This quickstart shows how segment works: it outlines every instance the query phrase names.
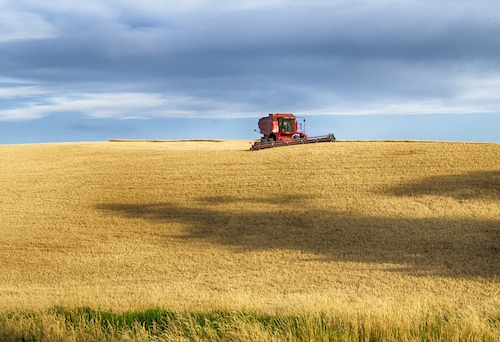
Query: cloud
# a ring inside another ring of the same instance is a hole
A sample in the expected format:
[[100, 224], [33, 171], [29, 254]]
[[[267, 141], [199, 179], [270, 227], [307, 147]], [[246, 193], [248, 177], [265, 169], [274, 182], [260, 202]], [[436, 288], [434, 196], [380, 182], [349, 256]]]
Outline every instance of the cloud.
[[42, 39], [56, 36], [56, 31], [55, 27], [41, 16], [35, 13], [15, 11], [4, 12], [0, 10], [0, 42], [38, 39]]
[[[9, 107], [0, 113], [3, 120], [36, 117], [66, 112], [76, 112], [99, 117], [195, 116], [256, 116], [273, 111], [284, 111], [327, 114], [390, 113], [494, 112], [500, 110], [498, 94], [500, 75], [500, 7], [496, 1], [407, 1], [371, 0], [307, 1], [205, 1], [199, 0], [166, 2], [158, 0], [136, 2], [131, 0], [42, 2], [30, 0], [0, 3], [0, 16], [6, 17], [3, 41], [0, 35], [0, 77], [31, 81], [26, 85], [0, 85], [0, 96], [10, 99]], [[17, 23], [28, 22], [26, 27]]]
[[458, 94], [458, 98], [464, 101], [479, 103], [489, 103], [498, 105], [500, 102], [500, 73], [496, 74], [481, 75], [481, 77], [472, 77], [464, 76], [459, 78], [458, 82], [463, 90]]
[[8, 99], [23, 98], [43, 95], [49, 93], [46, 89], [36, 86], [22, 86], [18, 87], [8, 87], [0, 88], [0, 99]]
[[[229, 117], [246, 117], [250, 115], [243, 109], [228, 103], [197, 99], [181, 95], [167, 95], [147, 93], [81, 93], [73, 95], [59, 96], [54, 95], [31, 99], [22, 107], [0, 110], [0, 121], [21, 120], [28, 120], [37, 119], [45, 116], [64, 113], [73, 114], [82, 114], [88, 117], [97, 118], [108, 118], [133, 119], [163, 117], [188, 117], [193, 118], [207, 116], [220, 118]], [[228, 112], [232, 114], [227, 116]]]

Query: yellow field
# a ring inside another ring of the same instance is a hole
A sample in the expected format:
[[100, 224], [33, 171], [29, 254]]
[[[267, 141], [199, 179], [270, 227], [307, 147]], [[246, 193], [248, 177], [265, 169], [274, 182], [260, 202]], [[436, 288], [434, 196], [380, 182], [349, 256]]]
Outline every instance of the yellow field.
[[0, 146], [0, 311], [15, 309], [44, 309], [59, 305], [66, 307], [92, 307], [119, 311], [163, 307], [179, 310], [246, 309], [272, 313], [323, 313], [355, 318], [361, 315], [392, 324], [410, 325], [413, 320], [430, 315], [446, 313], [464, 329], [500, 333], [490, 321], [500, 318], [500, 144], [413, 142], [341, 142], [288, 147], [251, 152], [247, 141], [209, 141], [205, 142], [109, 142]]

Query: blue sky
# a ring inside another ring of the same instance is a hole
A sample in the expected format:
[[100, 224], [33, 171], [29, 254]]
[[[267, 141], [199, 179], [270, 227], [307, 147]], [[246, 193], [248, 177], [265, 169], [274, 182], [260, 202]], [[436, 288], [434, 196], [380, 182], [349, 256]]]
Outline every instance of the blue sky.
[[289, 112], [308, 117], [309, 134], [335, 133], [340, 139], [413, 139], [491, 141], [500, 142], [500, 134], [496, 132], [500, 119], [500, 6], [498, 0], [466, 1], [395, 0], [283, 1], [175, 0], [171, 1], [151, 0], [64, 1], [0, 0], [0, 143], [103, 140], [114, 138], [174, 139], [205, 138], [257, 138], [252, 132], [259, 117], [275, 112]]

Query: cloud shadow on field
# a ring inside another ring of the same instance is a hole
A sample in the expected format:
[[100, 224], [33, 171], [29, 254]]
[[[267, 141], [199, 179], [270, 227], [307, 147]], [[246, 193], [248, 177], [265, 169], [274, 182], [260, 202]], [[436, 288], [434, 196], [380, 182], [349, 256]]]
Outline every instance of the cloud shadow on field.
[[315, 254], [324, 261], [348, 261], [405, 265], [397, 270], [415, 275], [428, 274], [450, 277], [479, 277], [496, 278], [500, 276], [500, 221], [472, 219], [375, 217], [356, 213], [321, 211], [306, 211], [297, 206], [297, 211], [291, 206], [273, 206], [268, 199], [260, 199], [262, 210], [245, 210], [244, 203], [235, 210], [228, 210], [226, 201], [234, 204], [235, 197], [212, 197], [199, 200], [199, 207], [184, 207], [171, 203], [150, 203], [144, 204], [108, 203], [97, 207], [113, 215], [117, 214], [133, 219], [149, 220], [158, 223], [158, 233], [169, 236], [168, 228], [165, 224], [177, 222], [184, 224], [186, 228], [185, 234], [179, 238], [187, 240], [192, 239], [202, 240], [219, 245], [233, 247], [239, 252], [274, 249], [293, 250]]
[[405, 196], [411, 196], [434, 195], [452, 197], [459, 200], [474, 199], [489, 199], [500, 200], [500, 171], [483, 171], [481, 172], [473, 172], [457, 175], [444, 175], [428, 177], [416, 182], [401, 185], [389, 189], [386, 194], [404, 197]]

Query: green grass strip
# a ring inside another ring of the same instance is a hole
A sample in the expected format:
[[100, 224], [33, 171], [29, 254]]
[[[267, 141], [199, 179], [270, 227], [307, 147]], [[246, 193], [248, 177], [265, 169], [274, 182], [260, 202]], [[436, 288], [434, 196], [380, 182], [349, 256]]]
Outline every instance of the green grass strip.
[[248, 311], [215, 310], [204, 312], [183, 312], [157, 308], [140, 311], [117, 312], [87, 308], [68, 309], [63, 307], [55, 307], [49, 310], [38, 312], [13, 311], [0, 313], [0, 341], [101, 341], [130, 339], [151, 340], [222, 341], [253, 341], [276, 340], [299, 341], [384, 341], [388, 340], [399, 341], [475, 340], [480, 341], [496, 341], [500, 336], [500, 315], [489, 318], [488, 327], [485, 331], [474, 331], [464, 328], [459, 321], [450, 320], [448, 315], [428, 317], [410, 327], [389, 325], [385, 322], [378, 322], [364, 317], [350, 318], [322, 314], [316, 315], [273, 315]]

